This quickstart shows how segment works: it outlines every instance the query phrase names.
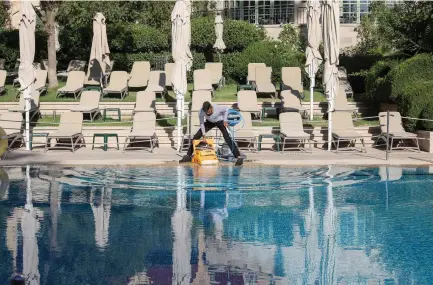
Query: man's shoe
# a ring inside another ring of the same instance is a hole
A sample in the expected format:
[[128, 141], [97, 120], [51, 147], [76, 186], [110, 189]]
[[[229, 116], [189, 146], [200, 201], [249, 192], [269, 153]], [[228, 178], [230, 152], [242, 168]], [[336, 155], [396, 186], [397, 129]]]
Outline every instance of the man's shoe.
[[192, 159], [191, 158], [189, 155], [185, 155], [180, 161], [179, 159], [179, 163], [186, 163], [191, 162]]
[[239, 157], [241, 158], [238, 158], [235, 164], [235, 166], [239, 166], [243, 165], [243, 158]]

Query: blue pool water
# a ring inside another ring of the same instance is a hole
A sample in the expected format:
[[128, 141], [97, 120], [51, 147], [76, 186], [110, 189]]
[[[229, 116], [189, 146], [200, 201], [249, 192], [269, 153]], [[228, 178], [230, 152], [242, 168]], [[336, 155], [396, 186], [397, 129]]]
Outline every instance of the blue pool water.
[[433, 284], [433, 178], [426, 169], [327, 167], [323, 168], [250, 167], [157, 167], [135, 168], [90, 168], [25, 167], [0, 169], [0, 284], [7, 284], [13, 272], [22, 272], [31, 284], [233, 284]]

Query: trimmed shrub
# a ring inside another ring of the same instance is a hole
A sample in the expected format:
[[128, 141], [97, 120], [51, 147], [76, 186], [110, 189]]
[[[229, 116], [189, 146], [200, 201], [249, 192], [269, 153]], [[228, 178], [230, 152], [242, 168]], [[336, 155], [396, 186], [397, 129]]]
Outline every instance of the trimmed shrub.
[[192, 20], [191, 25], [191, 49], [199, 52], [203, 52], [212, 50], [216, 39], [214, 24], [214, 19], [210, 17], [200, 17]]
[[279, 48], [279, 42], [275, 41], [263, 41], [252, 44], [243, 51], [238, 61], [235, 73], [243, 78], [243, 82], [245, 81], [248, 73], [248, 63], [265, 63], [267, 66], [272, 67], [273, 81], [280, 82], [281, 78], [281, 68], [287, 66], [298, 66], [303, 69], [302, 63], [304, 58], [304, 54], [299, 52], [293, 52]]
[[[401, 90], [400, 96], [398, 104], [398, 109], [402, 116], [414, 118], [418, 118], [433, 119], [433, 81], [419, 81], [414, 84], [409, 84]], [[433, 130], [431, 123], [422, 121], [414, 120], [404, 120], [404, 125], [406, 130], [414, 132], [418, 129], [422, 129]]]
[[264, 40], [266, 38], [266, 34], [263, 28], [256, 27], [256, 26], [245, 21], [239, 21], [235, 20], [225, 19], [224, 22], [224, 29], [223, 36], [226, 47], [225, 52], [230, 53], [228, 52], [242, 51], [250, 45], [257, 42]]
[[419, 82], [428, 81], [433, 80], [433, 54], [419, 54], [400, 63], [393, 71], [392, 74], [392, 90], [391, 99], [398, 102], [399, 98], [407, 94], [403, 91], [410, 85], [415, 85]]
[[375, 64], [366, 72], [365, 83], [365, 93], [362, 97], [365, 101], [378, 103], [387, 102], [391, 102], [391, 86], [392, 82], [391, 77], [391, 70], [398, 65], [398, 60], [391, 60], [389, 61], [379, 61]]
[[159, 51], [169, 50], [169, 35], [156, 28], [141, 24], [128, 24], [124, 25], [118, 25], [110, 29], [107, 36], [111, 39], [110, 43], [110, 48], [115, 52], [141, 53], [142, 52], [161, 52]]

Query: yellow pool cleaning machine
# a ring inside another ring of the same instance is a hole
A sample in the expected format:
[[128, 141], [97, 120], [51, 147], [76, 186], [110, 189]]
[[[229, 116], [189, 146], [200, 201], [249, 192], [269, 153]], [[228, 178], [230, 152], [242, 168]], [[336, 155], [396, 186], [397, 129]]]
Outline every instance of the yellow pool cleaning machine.
[[195, 163], [201, 165], [214, 165], [218, 164], [219, 161], [214, 148], [214, 143], [213, 139], [207, 139], [205, 140], [194, 140], [193, 143], [193, 154], [192, 163]]

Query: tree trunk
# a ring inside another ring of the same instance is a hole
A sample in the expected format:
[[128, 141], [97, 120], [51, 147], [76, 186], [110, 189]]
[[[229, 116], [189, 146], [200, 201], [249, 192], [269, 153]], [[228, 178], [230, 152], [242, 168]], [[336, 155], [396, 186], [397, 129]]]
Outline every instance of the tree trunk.
[[58, 87], [57, 72], [56, 44], [56, 33], [55, 21], [57, 10], [53, 9], [54, 10], [46, 10], [46, 21], [45, 25], [46, 27], [46, 31], [48, 35], [48, 74], [49, 88], [54, 88]]

